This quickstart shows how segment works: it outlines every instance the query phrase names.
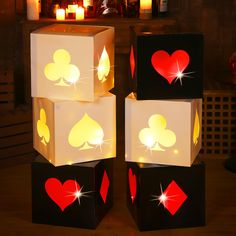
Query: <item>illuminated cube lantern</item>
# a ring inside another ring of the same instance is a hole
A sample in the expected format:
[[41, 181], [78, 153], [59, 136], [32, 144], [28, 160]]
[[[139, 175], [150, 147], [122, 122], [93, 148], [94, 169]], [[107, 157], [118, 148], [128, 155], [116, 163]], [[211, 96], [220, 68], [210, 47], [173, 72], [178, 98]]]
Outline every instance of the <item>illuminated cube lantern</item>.
[[150, 32], [142, 32], [134, 28], [131, 33], [132, 37], [130, 49], [130, 83], [133, 91], [136, 95], [138, 100], [153, 99], [200, 98], [203, 98], [203, 36], [199, 34], [157, 34]]
[[86, 228], [95, 228], [111, 207], [113, 203], [113, 168], [112, 159], [91, 162], [80, 164], [76, 164], [69, 166], [65, 166], [55, 167], [41, 156], [38, 156], [31, 166], [32, 170], [32, 222], [37, 223]]
[[114, 87], [114, 28], [106, 26], [92, 26], [64, 24], [56, 24], [41, 28], [31, 33], [31, 93], [32, 97], [44, 97], [54, 99], [88, 101], [94, 101], [97, 97], [102, 95]]
[[191, 165], [201, 149], [201, 135], [202, 113], [202, 99], [170, 100], [136, 100], [132, 93], [125, 99], [125, 157], [126, 161], [144, 163], [163, 164], [181, 166], [191, 166]]
[[205, 168], [204, 163], [197, 161], [190, 167], [184, 167], [168, 166], [149, 164], [127, 163], [127, 205], [140, 230], [151, 230], [172, 228], [201, 226], [205, 224]]
[[34, 148], [55, 166], [92, 161], [102, 159], [112, 158], [116, 156], [116, 123], [115, 100], [115, 95], [108, 93], [92, 103], [88, 102], [55, 100], [51, 100], [44, 98], [33, 98], [33, 139]]

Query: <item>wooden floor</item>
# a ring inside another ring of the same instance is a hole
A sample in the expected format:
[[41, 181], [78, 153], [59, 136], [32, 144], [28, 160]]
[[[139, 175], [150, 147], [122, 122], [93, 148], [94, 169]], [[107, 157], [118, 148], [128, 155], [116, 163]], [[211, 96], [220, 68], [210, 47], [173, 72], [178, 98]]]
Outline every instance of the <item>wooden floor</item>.
[[139, 232], [126, 207], [125, 199], [126, 189], [124, 163], [121, 165], [115, 165], [115, 177], [114, 206], [102, 221], [96, 230], [88, 230], [55, 226], [35, 224], [31, 223], [31, 181], [30, 164], [24, 164], [16, 166], [3, 168], [0, 169], [0, 235], [22, 235], [26, 236], [31, 235], [38, 236], [36, 235], [44, 236], [48, 235], [52, 236], [95, 235], [125, 235], [129, 236], [142, 235], [172, 235], [177, 236], [190, 235], [198, 236], [205, 235], [209, 236], [218, 235], [236, 235], [236, 174], [230, 172], [224, 169], [222, 159], [214, 159], [203, 159], [206, 164], [206, 207], [207, 225], [204, 227], [179, 229], [144, 232]]

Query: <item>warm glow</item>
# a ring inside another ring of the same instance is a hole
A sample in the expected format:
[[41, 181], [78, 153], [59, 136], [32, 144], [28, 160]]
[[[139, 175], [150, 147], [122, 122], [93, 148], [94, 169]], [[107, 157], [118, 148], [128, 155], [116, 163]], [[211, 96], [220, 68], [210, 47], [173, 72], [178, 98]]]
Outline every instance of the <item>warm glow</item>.
[[139, 133], [139, 139], [148, 149], [156, 151], [166, 151], [160, 146], [169, 147], [173, 146], [176, 142], [176, 136], [174, 132], [168, 129], [166, 129], [167, 123], [165, 117], [159, 114], [155, 114], [150, 117], [148, 121], [149, 128], [143, 128]]
[[102, 127], [86, 113], [82, 118], [82, 119], [75, 124], [71, 130], [68, 137], [68, 141], [71, 146], [79, 148], [81, 150], [96, 148], [97, 146], [101, 146], [103, 144], [104, 140], [103, 141], [104, 133]]
[[152, 8], [152, 0], [140, 0], [140, 10], [150, 10], [151, 12]]
[[174, 149], [173, 153], [177, 155], [178, 153], [179, 155], [179, 151], [176, 149]]
[[56, 12], [56, 20], [65, 20], [65, 10], [63, 9], [57, 9]]
[[84, 20], [84, 8], [82, 7], [78, 7], [76, 10], [76, 20]]
[[78, 4], [71, 4], [73, 5], [68, 5], [68, 9], [67, 7], [68, 10], [68, 13], [75, 13], [77, 8], [78, 8]]
[[37, 131], [40, 138], [42, 138], [41, 141], [46, 147], [47, 143], [49, 143], [50, 139], [50, 132], [48, 127], [46, 123], [46, 113], [44, 109], [42, 107], [40, 110], [40, 118], [37, 122]]
[[196, 110], [194, 122], [193, 135], [193, 142], [196, 146], [197, 144], [199, 139], [200, 131], [200, 127], [199, 116], [197, 110]]
[[98, 78], [102, 83], [106, 81], [107, 80], [106, 76], [107, 77], [110, 71], [110, 60], [107, 52], [105, 47], [105, 45], [100, 58], [99, 60], [99, 63], [97, 68]]
[[86, 8], [92, 4], [91, 1], [92, 0], [83, 0], [83, 6]]
[[44, 69], [44, 73], [47, 79], [51, 81], [60, 81], [55, 85], [64, 86], [69, 86], [76, 83], [79, 79], [80, 75], [80, 72], [77, 66], [70, 64], [71, 58], [70, 53], [66, 50], [63, 49], [59, 49], [54, 52], [53, 57], [53, 61], [55, 62], [47, 64]]

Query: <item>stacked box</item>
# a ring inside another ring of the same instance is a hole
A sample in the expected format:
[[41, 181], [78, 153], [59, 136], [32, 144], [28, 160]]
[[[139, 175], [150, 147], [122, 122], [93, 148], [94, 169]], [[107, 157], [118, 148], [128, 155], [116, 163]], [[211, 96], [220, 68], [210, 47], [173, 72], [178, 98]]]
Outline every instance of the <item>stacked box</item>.
[[33, 99], [33, 139], [34, 147], [41, 155], [32, 164], [32, 222], [86, 228], [95, 228], [108, 211], [112, 205], [112, 190], [113, 186], [112, 169], [112, 160], [116, 155], [116, 97], [108, 91], [114, 86], [114, 28], [102, 26], [90, 26], [59, 24], [53, 24], [39, 29], [31, 33], [31, 92]]
[[142, 32], [134, 28], [131, 31], [130, 62], [130, 84], [132, 93], [125, 98], [125, 159], [127, 163], [127, 201], [128, 207], [140, 230], [151, 230], [169, 228], [190, 227], [204, 225], [205, 221], [205, 171], [204, 164], [197, 159], [201, 146], [202, 108], [203, 84], [203, 37], [199, 34], [157, 34], [150, 32]]

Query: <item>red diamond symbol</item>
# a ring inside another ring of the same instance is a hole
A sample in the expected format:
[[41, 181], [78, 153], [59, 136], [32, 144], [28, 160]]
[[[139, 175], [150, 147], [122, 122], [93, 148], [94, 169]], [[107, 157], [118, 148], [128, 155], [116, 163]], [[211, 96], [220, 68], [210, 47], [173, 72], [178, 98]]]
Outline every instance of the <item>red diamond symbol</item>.
[[134, 77], [135, 63], [134, 53], [133, 46], [131, 46], [130, 55], [130, 66], [132, 78]]
[[162, 187], [161, 190], [162, 194], [158, 197], [159, 203], [159, 204], [163, 204], [163, 205], [172, 215], [176, 215], [175, 214], [185, 201], [187, 198], [187, 196], [183, 191], [177, 184], [173, 179], [172, 181], [168, 186], [164, 192], [162, 192]]
[[109, 188], [110, 182], [106, 171], [105, 169], [103, 176], [101, 185], [100, 190], [100, 194], [102, 198], [104, 203], [106, 203], [107, 196]]

